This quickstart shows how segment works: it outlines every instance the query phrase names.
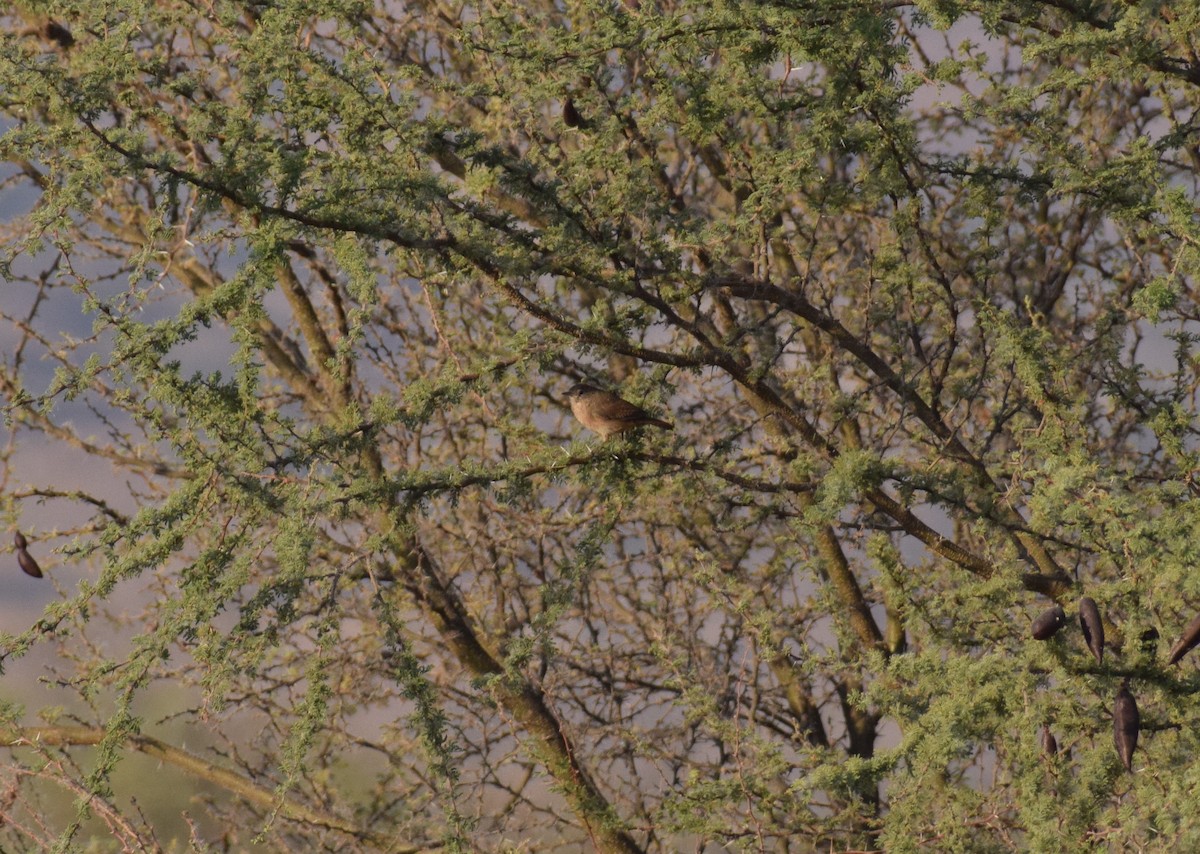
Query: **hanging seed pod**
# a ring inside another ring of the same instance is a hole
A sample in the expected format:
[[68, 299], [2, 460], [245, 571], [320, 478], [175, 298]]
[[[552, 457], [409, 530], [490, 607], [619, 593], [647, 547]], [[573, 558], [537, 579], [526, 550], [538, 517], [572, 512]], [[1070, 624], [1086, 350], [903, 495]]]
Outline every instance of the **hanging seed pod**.
[[35, 578], [42, 578], [43, 574], [37, 562], [24, 548], [18, 549], [16, 553], [19, 567], [26, 574]]
[[1066, 614], [1061, 605], [1057, 605], [1041, 613], [1032, 623], [1032, 637], [1037, 640], [1047, 640], [1054, 636], [1066, 622]]
[[17, 531], [14, 536], [14, 543], [16, 550], [16, 555], [19, 567], [26, 574], [35, 578], [42, 578], [43, 574], [35, 559], [27, 552], [27, 540], [21, 532]]
[[1200, 642], [1200, 616], [1196, 616], [1184, 630], [1182, 635], [1170, 651], [1168, 663], [1174, 665]]
[[1104, 631], [1103, 624], [1097, 604], [1091, 597], [1083, 597], [1079, 603], [1079, 617], [1081, 626], [1086, 643], [1099, 665], [1103, 663]]
[[51, 20], [46, 22], [42, 30], [44, 37], [56, 43], [63, 49], [68, 49], [75, 44], [75, 40], [69, 29], [55, 21]]
[[579, 128], [583, 127], [585, 123], [572, 98], [568, 97], [564, 100], [562, 112], [563, 121], [568, 127], [575, 128]]
[[1112, 712], [1114, 731], [1114, 743], [1118, 754], [1126, 770], [1132, 772], [1132, 757], [1137, 745], [1140, 729], [1140, 716], [1135, 699], [1128, 689], [1129, 682], [1127, 678], [1117, 693]]
[[1041, 732], [1041, 745], [1043, 754], [1050, 757], [1056, 756], [1058, 752], [1058, 744], [1048, 725], [1043, 725]]
[[1150, 627], [1141, 633], [1139, 637], [1141, 653], [1149, 657], [1154, 657], [1157, 653], [1158, 641], [1160, 636], [1158, 631], [1155, 627]]

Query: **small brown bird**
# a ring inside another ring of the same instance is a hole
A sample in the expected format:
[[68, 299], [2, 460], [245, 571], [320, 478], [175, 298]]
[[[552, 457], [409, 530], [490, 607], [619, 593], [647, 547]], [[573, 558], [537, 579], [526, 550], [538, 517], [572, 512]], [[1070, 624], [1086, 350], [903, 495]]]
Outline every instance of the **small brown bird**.
[[21, 570], [31, 577], [38, 578], [43, 577], [43, 573], [36, 561], [27, 551], [27, 540], [20, 531], [15, 533], [14, 542], [18, 564]]
[[1066, 623], [1066, 617], [1064, 609], [1058, 604], [1037, 616], [1032, 625], [1032, 635], [1035, 640], [1046, 640], [1054, 636]]
[[1125, 679], [1116, 696], [1112, 712], [1114, 731], [1114, 743], [1118, 754], [1126, 770], [1132, 772], [1132, 757], [1137, 745], [1140, 728], [1140, 716], [1135, 699], [1128, 688], [1129, 680]]
[[1103, 624], [1097, 604], [1091, 597], [1083, 597], [1079, 603], [1079, 618], [1084, 637], [1088, 647], [1099, 664], [1103, 663], [1104, 630]]
[[612, 436], [632, 430], [643, 425], [651, 425], [667, 430], [674, 429], [671, 423], [654, 417], [645, 411], [615, 394], [589, 385], [580, 383], [573, 386], [566, 394], [573, 415], [586, 427], [606, 439]]
[[1176, 664], [1185, 655], [1200, 642], [1200, 616], [1197, 616], [1188, 624], [1180, 638], [1172, 648], [1169, 657], [1169, 664]]

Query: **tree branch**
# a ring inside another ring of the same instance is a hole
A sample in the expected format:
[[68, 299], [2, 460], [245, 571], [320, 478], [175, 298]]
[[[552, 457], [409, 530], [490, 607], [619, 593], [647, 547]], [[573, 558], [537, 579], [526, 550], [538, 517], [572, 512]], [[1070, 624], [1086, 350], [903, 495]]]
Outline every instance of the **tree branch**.
[[[220, 767], [201, 757], [147, 735], [133, 735], [126, 741], [127, 746], [143, 754], [173, 765], [193, 776], [211, 783], [265, 811], [276, 811], [285, 818], [299, 823], [337, 831], [367, 842], [393, 854], [417, 854], [441, 849], [440, 845], [428, 846], [398, 845], [393, 838], [360, 828], [336, 816], [317, 810], [286, 796], [281, 797], [273, 788], [268, 789], [237, 773]], [[98, 746], [106, 736], [105, 729], [79, 726], [31, 726], [0, 730], [0, 740], [8, 749], [46, 747]]]

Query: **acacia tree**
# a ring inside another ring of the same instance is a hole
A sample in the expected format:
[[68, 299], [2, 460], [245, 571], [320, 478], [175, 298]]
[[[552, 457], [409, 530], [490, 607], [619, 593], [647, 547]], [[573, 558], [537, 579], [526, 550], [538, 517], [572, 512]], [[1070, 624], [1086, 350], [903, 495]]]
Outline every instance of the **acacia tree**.
[[[0, 40], [5, 195], [3, 503], [58, 592], [1, 639], [6, 744], [4, 846], [66, 848], [108, 831], [128, 850], [190, 845], [315, 850], [965, 850], [1196, 846], [1199, 835], [1195, 664], [1167, 667], [1165, 646], [1197, 609], [1197, 199], [1200, 7], [1195, 4], [991, 3], [381, 2], [377, 1], [21, 3]], [[571, 419], [562, 395], [577, 380], [605, 385], [675, 426], [599, 442]], [[121, 774], [144, 755], [195, 783], [187, 826], [145, 811], [153, 777]], [[1033, 641], [1029, 622], [1057, 600], [1073, 623], [1081, 594], [1098, 602], [1108, 643], [1097, 662], [1074, 626]], [[1110, 708], [1125, 677], [1142, 713], [1132, 777], [1113, 750]], [[57, 693], [44, 694], [13, 678], [31, 660]], [[43, 583], [15, 574], [6, 591]]]

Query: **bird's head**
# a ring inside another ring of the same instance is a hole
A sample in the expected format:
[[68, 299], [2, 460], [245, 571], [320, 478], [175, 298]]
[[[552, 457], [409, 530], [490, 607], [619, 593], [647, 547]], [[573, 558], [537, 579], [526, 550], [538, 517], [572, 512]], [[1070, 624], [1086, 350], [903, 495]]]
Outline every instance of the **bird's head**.
[[577, 383], [566, 392], [565, 397], [569, 401], [576, 400], [593, 393], [600, 391], [598, 388], [584, 383]]

